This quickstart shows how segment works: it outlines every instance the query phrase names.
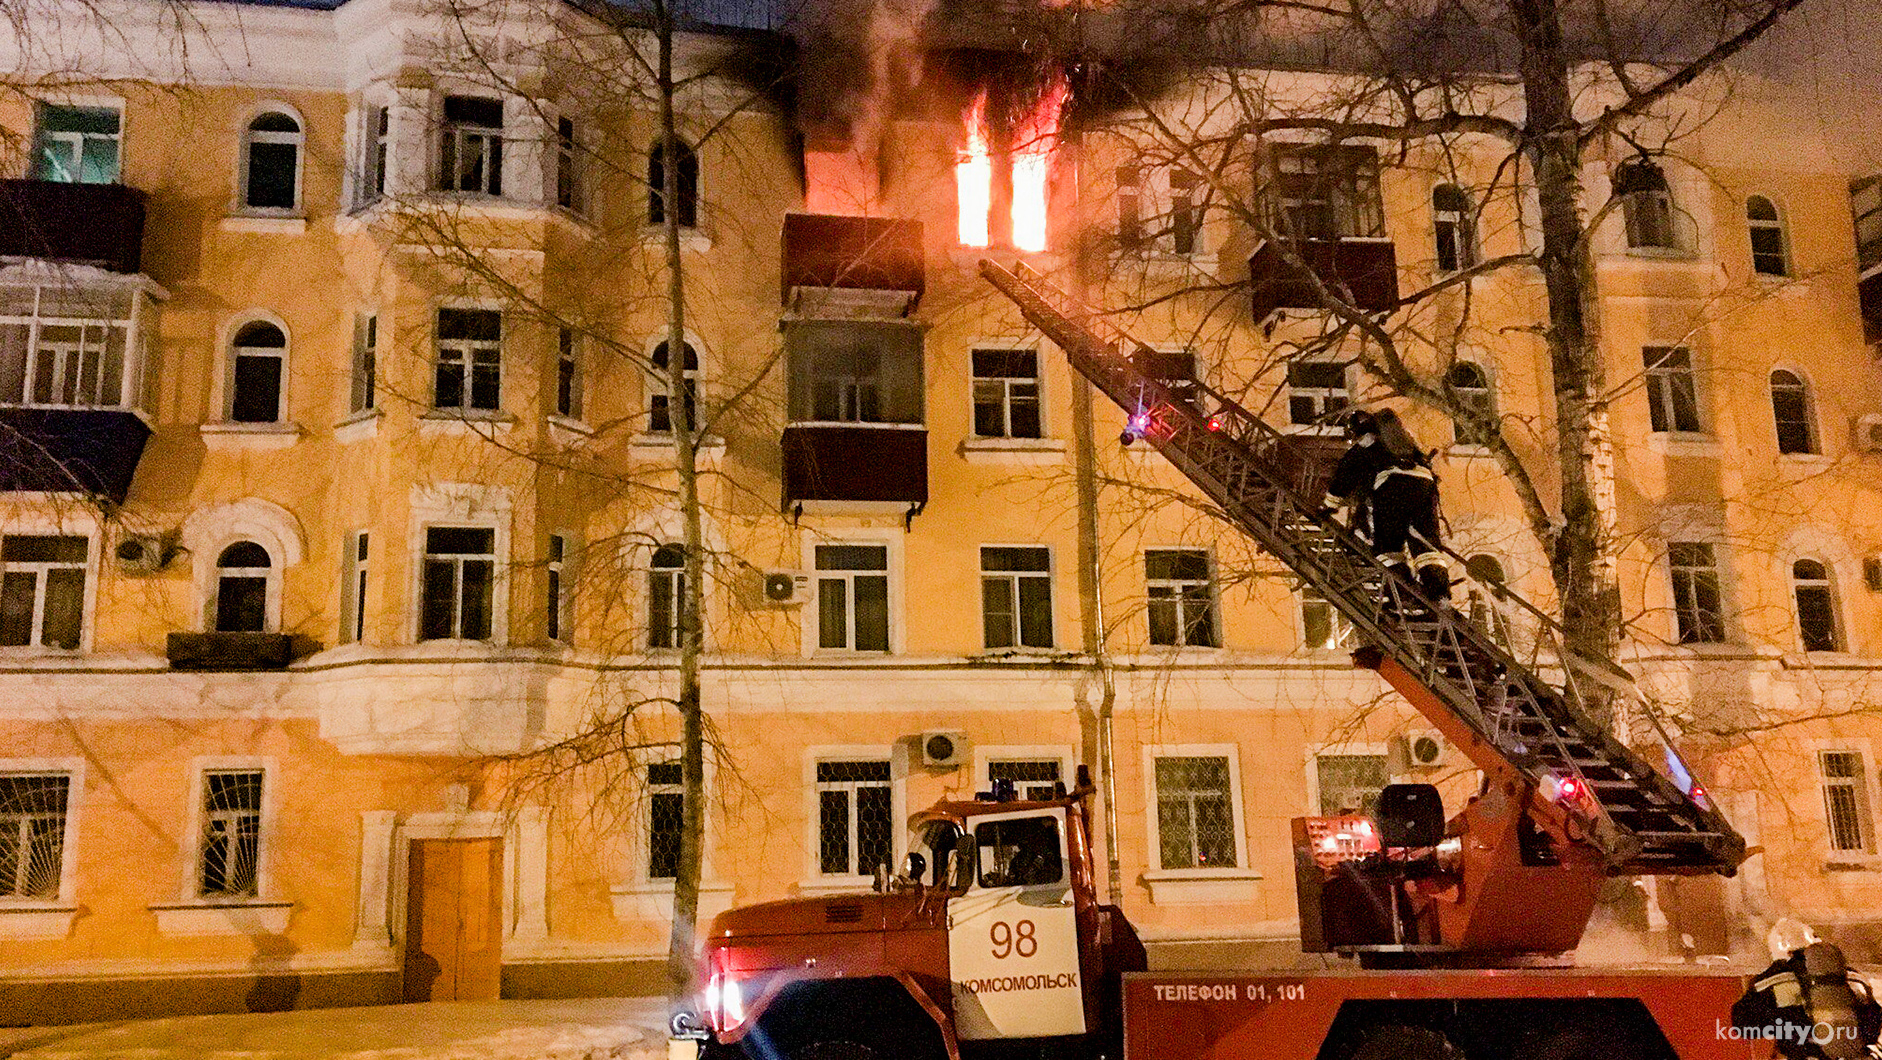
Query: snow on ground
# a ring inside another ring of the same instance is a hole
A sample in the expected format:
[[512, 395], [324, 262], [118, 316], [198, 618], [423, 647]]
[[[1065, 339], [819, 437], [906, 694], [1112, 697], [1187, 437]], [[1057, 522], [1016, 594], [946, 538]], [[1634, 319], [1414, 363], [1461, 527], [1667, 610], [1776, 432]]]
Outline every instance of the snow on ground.
[[13, 1060], [663, 1060], [666, 1054], [665, 1003], [662, 999], [618, 998], [572, 1000], [452, 1002], [259, 1014], [196, 1016], [73, 1029], [73, 1035], [48, 1041], [10, 1054]]

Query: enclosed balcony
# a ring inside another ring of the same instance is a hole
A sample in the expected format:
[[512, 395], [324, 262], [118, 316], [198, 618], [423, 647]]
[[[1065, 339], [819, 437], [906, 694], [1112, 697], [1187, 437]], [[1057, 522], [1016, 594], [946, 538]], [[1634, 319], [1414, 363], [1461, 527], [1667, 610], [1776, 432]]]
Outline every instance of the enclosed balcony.
[[145, 197], [142, 191], [118, 184], [71, 183], [28, 179], [0, 179], [0, 258], [27, 258], [97, 266], [118, 273], [135, 274], [141, 270], [141, 247], [145, 218]]
[[101, 496], [122, 504], [151, 431], [144, 417], [153, 376], [149, 370], [148, 337], [155, 329], [155, 301], [163, 292], [142, 278], [122, 276], [93, 267], [62, 267], [33, 262], [0, 269], [0, 492], [80, 493]]
[[919, 328], [904, 322], [796, 321], [787, 325], [786, 338], [790, 380], [790, 417], [782, 437], [784, 506], [813, 511], [860, 513], [907, 510], [925, 504], [927, 497], [927, 437], [923, 417], [922, 337]]
[[[1389, 239], [1372, 237], [1344, 237], [1324, 239], [1267, 240], [1261, 244], [1249, 261], [1253, 319], [1260, 323], [1282, 308], [1324, 310], [1329, 304], [1314, 280], [1330, 292], [1366, 312], [1384, 312], [1393, 309], [1398, 303], [1398, 283], [1394, 245]], [[1290, 263], [1286, 251], [1290, 249], [1301, 265]]]
[[782, 301], [793, 312], [805, 317], [903, 317], [912, 311], [925, 289], [922, 225], [918, 220], [794, 213], [785, 216], [782, 241]]

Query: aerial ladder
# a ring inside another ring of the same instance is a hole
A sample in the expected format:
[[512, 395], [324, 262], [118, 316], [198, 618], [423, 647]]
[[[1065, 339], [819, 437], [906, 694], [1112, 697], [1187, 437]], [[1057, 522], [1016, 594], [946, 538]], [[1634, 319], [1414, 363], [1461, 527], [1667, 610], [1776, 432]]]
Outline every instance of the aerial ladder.
[[[1620, 665], [1573, 654], [1554, 619], [1501, 584], [1472, 586], [1477, 598], [1495, 603], [1489, 620], [1422, 598], [1414, 582], [1384, 567], [1363, 539], [1319, 511], [1329, 464], [1298, 437], [1283, 433], [1203, 381], [1170, 371], [1172, 359], [1136, 341], [1021, 263], [1014, 270], [983, 260], [979, 271], [1069, 357], [1072, 367], [1127, 413], [1127, 434], [1151, 444], [1237, 526], [1343, 616], [1361, 645], [1354, 662], [1372, 668], [1484, 773], [1483, 790], [1447, 823], [1376, 836], [1358, 822], [1371, 862], [1399, 866], [1392, 888], [1363, 891], [1355, 906], [1391, 902], [1389, 938], [1344, 930], [1305, 896], [1337, 878], [1342, 860], [1328, 825], [1295, 825], [1297, 876], [1316, 875], [1313, 888], [1303, 887], [1303, 943], [1310, 949], [1422, 955], [1434, 964], [1453, 957], [1481, 961], [1572, 951], [1592, 914], [1602, 880], [1608, 876], [1734, 874], [1748, 851], [1679, 755], [1658, 716]], [[1587, 704], [1598, 696], [1660, 745], [1666, 775], [1591, 716]], [[1518, 616], [1529, 643], [1518, 644], [1505, 617]]]

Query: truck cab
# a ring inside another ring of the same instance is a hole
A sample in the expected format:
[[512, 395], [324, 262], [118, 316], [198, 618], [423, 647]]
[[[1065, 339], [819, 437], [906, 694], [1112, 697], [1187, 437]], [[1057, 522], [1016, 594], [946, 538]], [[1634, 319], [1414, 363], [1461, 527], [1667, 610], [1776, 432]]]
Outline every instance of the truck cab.
[[1090, 787], [1082, 781], [1075, 791], [1047, 800], [1017, 800], [1004, 788], [968, 801], [946, 800], [912, 817], [908, 857], [900, 874], [880, 877], [873, 892], [786, 900], [730, 910], [715, 919], [705, 942], [702, 1007], [711, 1037], [709, 1051], [739, 1050], [754, 1060], [870, 1060], [889, 1056], [947, 1060], [1048, 1050], [1058, 1055], [1119, 1055], [1121, 975], [1145, 967], [1143, 948], [1121, 910], [1098, 902], [1087, 812]]

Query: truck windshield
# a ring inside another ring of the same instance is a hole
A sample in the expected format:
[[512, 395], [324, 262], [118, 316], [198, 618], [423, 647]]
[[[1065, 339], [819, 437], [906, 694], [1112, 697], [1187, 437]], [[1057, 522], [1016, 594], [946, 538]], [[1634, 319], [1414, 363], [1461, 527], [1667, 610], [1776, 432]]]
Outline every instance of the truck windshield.
[[1038, 886], [1059, 883], [1064, 875], [1057, 819], [1051, 815], [990, 821], [976, 825], [975, 836], [978, 849], [979, 882], [982, 887]]

